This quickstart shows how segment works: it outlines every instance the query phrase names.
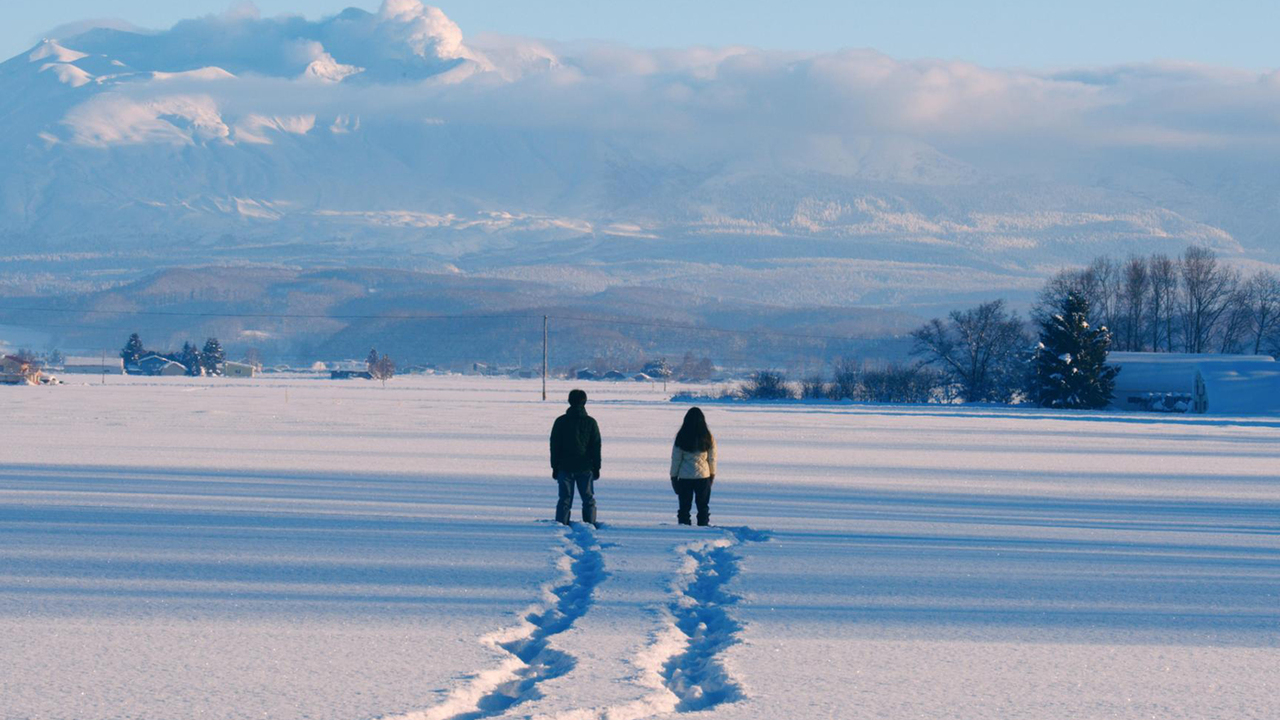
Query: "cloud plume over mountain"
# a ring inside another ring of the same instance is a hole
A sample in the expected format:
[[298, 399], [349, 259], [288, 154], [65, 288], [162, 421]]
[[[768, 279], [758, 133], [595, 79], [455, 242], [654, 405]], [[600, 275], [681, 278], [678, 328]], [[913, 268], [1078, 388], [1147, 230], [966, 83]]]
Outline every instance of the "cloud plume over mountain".
[[[429, 111], [463, 121], [493, 120], [610, 130], [655, 128], [698, 136], [718, 135], [725, 126], [810, 134], [891, 133], [937, 142], [1057, 141], [1085, 147], [1275, 148], [1280, 97], [1280, 75], [1171, 63], [1038, 73], [990, 69], [955, 61], [897, 60], [869, 50], [808, 54], [761, 51], [749, 48], [649, 50], [602, 44], [558, 44], [515, 38], [482, 38], [472, 44], [442, 11], [413, 0], [386, 0], [376, 13], [353, 9], [316, 22], [293, 16], [265, 18], [244, 10], [184, 21], [164, 32], [142, 33], [100, 26], [62, 39], [64, 46], [117, 63], [116, 72], [90, 73], [113, 91], [146, 98], [172, 94], [179, 88], [111, 81], [186, 74], [215, 67], [246, 81], [191, 89], [212, 96], [232, 111], [247, 98], [261, 110], [304, 105], [322, 113], [347, 104], [356, 112]], [[307, 83], [318, 75], [365, 89], [320, 91]], [[404, 85], [428, 80], [426, 88], [405, 89]]]
[[328, 18], [262, 17], [249, 7], [151, 32], [98, 23], [67, 30], [0, 67], [0, 149], [16, 161], [0, 172], [0, 242], [12, 247], [144, 249], [153, 254], [221, 244], [316, 243], [321, 257], [337, 242], [488, 271], [537, 263], [551, 246], [560, 262], [691, 261], [722, 264], [823, 258], [935, 264], [1033, 274], [1101, 252], [1177, 250], [1191, 242], [1274, 262], [1279, 254], [1280, 185], [1271, 170], [1280, 150], [1280, 74], [1171, 63], [1036, 72], [986, 68], [958, 61], [895, 59], [871, 50], [795, 54], [742, 47], [654, 49], [490, 36], [470, 38], [442, 11], [413, 0], [387, 0], [374, 12], [350, 9]]

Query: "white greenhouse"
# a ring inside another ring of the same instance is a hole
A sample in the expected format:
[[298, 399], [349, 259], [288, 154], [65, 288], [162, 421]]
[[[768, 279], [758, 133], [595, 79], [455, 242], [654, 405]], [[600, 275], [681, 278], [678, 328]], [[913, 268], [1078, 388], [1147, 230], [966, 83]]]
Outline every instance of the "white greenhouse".
[[1220, 414], [1229, 415], [1280, 414], [1280, 363], [1270, 356], [1208, 355], [1165, 353], [1113, 352], [1108, 355], [1108, 364], [1119, 366], [1112, 406], [1118, 409]]

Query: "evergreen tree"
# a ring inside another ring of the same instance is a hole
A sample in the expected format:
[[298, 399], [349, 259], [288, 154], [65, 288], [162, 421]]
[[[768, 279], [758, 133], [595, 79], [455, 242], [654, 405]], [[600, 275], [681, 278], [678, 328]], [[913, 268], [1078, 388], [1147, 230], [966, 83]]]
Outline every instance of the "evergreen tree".
[[214, 376], [222, 374], [222, 366], [225, 361], [225, 353], [217, 338], [210, 337], [207, 340], [200, 354], [200, 363], [206, 375]]
[[201, 353], [190, 341], [184, 343], [183, 347], [177, 359], [186, 369], [188, 376], [198, 376], [202, 374], [203, 368]]
[[135, 364], [146, 352], [138, 333], [133, 333], [130, 336], [120, 355], [126, 365]]
[[666, 380], [672, 376], [674, 372], [669, 362], [664, 358], [646, 362], [641, 371], [651, 377]]
[[379, 356], [375, 348], [371, 349], [366, 361], [367, 368], [370, 373], [373, 372], [379, 361]]
[[1104, 408], [1113, 397], [1117, 367], [1106, 365], [1112, 335], [1104, 325], [1093, 329], [1088, 320], [1090, 305], [1084, 297], [1074, 292], [1068, 292], [1061, 300], [1056, 312], [1046, 312], [1040, 322], [1040, 340], [1033, 357], [1030, 397], [1042, 407], [1085, 409]]

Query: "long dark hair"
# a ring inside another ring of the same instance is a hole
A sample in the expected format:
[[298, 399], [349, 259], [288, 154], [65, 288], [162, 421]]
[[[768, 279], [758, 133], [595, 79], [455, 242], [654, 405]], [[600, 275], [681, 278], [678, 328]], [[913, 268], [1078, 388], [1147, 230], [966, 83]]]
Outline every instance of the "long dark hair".
[[708, 427], [703, 412], [697, 407], [692, 407], [687, 411], [680, 429], [675, 438], [675, 444], [687, 452], [706, 452], [713, 443], [713, 437]]

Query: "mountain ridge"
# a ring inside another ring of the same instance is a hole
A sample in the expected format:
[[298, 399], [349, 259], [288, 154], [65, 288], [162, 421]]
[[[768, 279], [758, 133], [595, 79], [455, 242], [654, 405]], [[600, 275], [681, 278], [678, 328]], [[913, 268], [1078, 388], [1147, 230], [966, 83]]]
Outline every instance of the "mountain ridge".
[[[1035, 75], [940, 61], [899, 61], [862, 49], [823, 54], [778, 53], [747, 48], [646, 50], [596, 44], [560, 44], [517, 38], [468, 38], [442, 11], [413, 0], [388, 0], [375, 12], [353, 9], [318, 20], [225, 15], [184, 21], [163, 32], [94, 28], [42, 43], [0, 65], [0, 151], [12, 161], [0, 170], [0, 257], [0, 295], [84, 298], [171, 268], [233, 265], [311, 269], [375, 266], [389, 271], [448, 272], [476, 281], [513, 276], [567, 287], [587, 306], [594, 293], [636, 288], [719, 302], [761, 302], [773, 308], [943, 310], [987, 296], [1025, 303], [1046, 274], [1101, 254], [1178, 253], [1191, 244], [1209, 246], [1231, 262], [1280, 263], [1280, 181], [1273, 177], [1271, 143], [1241, 147], [1230, 123], [1207, 140], [1205, 110], [1179, 112], [1174, 99], [1204, 88], [1241, 94], [1234, 107], [1263, 112], [1270, 103], [1266, 75], [1223, 74], [1181, 66]], [[1270, 138], [1275, 119], [1253, 121]]]

